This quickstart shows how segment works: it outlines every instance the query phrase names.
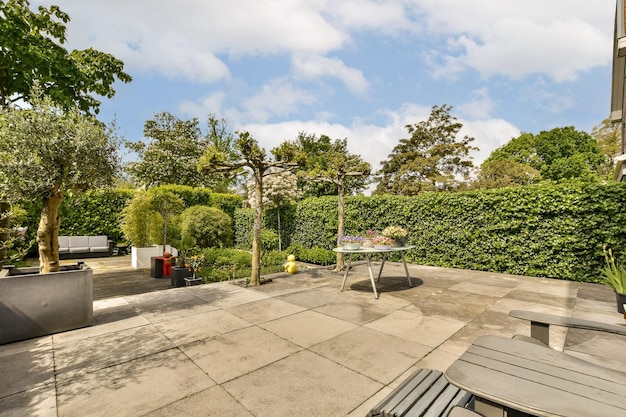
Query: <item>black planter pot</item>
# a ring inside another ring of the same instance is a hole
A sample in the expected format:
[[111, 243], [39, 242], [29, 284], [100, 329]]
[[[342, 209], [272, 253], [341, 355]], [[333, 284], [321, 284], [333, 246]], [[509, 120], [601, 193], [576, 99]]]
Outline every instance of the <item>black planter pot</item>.
[[624, 309], [624, 304], [626, 304], [626, 294], [622, 294], [617, 292], [615, 292], [616, 296], [617, 306], [617, 311], [622, 314], [624, 314], [625, 310]]
[[178, 267], [174, 266], [172, 268], [171, 281], [171, 285], [175, 287], [182, 287], [186, 286], [185, 278], [192, 277], [193, 275], [191, 268]]

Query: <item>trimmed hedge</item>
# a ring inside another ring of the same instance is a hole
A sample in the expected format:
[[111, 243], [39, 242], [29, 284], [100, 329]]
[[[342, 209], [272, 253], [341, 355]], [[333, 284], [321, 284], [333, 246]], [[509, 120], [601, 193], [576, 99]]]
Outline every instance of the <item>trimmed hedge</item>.
[[[387, 195], [368, 197], [347, 197], [345, 201], [345, 225], [347, 234], [357, 234], [369, 229], [381, 230], [388, 225], [398, 225], [409, 229], [409, 243], [417, 247], [406, 254], [407, 260], [412, 263], [592, 282], [600, 282], [604, 260], [602, 250], [603, 243], [611, 245], [622, 263], [626, 263], [626, 184], [618, 183], [604, 184], [571, 182], [562, 184], [541, 184], [533, 186], [449, 193], [428, 193], [413, 197]], [[295, 224], [286, 227], [294, 227], [290, 243], [308, 248], [319, 247], [329, 251], [336, 246], [337, 214], [337, 197], [322, 197], [304, 199], [296, 205]], [[237, 226], [237, 235], [245, 235], [239, 228], [245, 222], [240, 222]]]

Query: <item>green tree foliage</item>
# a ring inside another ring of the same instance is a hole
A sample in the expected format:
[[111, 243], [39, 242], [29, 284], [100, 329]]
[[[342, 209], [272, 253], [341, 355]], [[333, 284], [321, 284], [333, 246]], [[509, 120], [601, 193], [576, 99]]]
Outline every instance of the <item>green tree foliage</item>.
[[318, 137], [314, 134], [300, 132], [296, 140], [283, 142], [280, 146], [271, 151], [277, 160], [286, 160], [298, 163], [298, 186], [304, 197], [313, 196], [338, 195], [338, 185], [333, 181], [324, 181], [318, 178], [323, 177], [335, 177], [338, 171], [359, 171], [361, 175], [349, 176], [345, 177], [343, 183], [345, 195], [357, 194], [365, 190], [370, 181], [368, 175], [363, 175], [363, 162], [358, 155], [352, 155], [348, 153], [346, 139], [333, 141], [330, 137], [323, 135]]
[[513, 138], [509, 143], [495, 150], [486, 160], [485, 165], [495, 161], [509, 160], [528, 165], [540, 172], [542, 178], [554, 181], [565, 179], [579, 178], [587, 180], [597, 178], [598, 169], [605, 159], [599, 148], [597, 143], [588, 133], [577, 130], [571, 127], [555, 128], [549, 131], [543, 131], [536, 135], [525, 133], [517, 138]]
[[400, 140], [386, 160], [382, 162], [383, 166], [378, 173], [377, 185], [375, 194], [388, 193], [403, 195], [416, 195], [425, 191], [436, 191], [453, 190], [459, 186], [459, 176], [468, 179], [470, 170], [473, 166], [469, 152], [476, 149], [469, 144], [475, 139], [464, 135], [462, 139], [456, 138], [463, 125], [457, 121], [456, 117], [450, 115], [452, 107], [445, 104], [441, 106], [433, 106], [428, 120], [405, 126], [411, 138]]
[[127, 242], [136, 247], [144, 247], [152, 245], [160, 241], [163, 235], [162, 229], [163, 221], [159, 214], [153, 210], [152, 196], [144, 191], [137, 194], [122, 211], [121, 229]]
[[232, 226], [232, 220], [230, 216], [221, 210], [214, 207], [200, 206], [192, 206], [183, 212], [181, 218], [181, 227], [182, 241], [185, 248], [190, 247], [197, 246], [201, 248], [218, 247], [222, 248], [232, 246], [233, 233]]
[[118, 140], [113, 129], [108, 130], [94, 118], [83, 114], [75, 107], [64, 112], [57, 108], [49, 98], [32, 97], [32, 109], [24, 110], [7, 107], [0, 114], [0, 194], [13, 201], [28, 199], [41, 199], [42, 209], [37, 236], [41, 271], [45, 273], [58, 270], [58, 233], [60, 225], [59, 208], [67, 191], [81, 191], [110, 184], [115, 174], [119, 172]]
[[487, 162], [482, 165], [477, 179], [471, 184], [471, 188], [500, 188], [514, 186], [529, 185], [541, 180], [541, 174], [529, 165], [523, 164], [513, 160], [495, 160]]
[[[328, 137], [323, 135], [318, 139], [313, 135], [306, 135], [301, 133], [297, 141], [283, 143], [280, 147], [273, 150], [274, 156], [298, 163], [301, 167], [298, 174], [308, 183], [316, 183], [329, 184], [336, 192], [338, 196], [338, 221], [337, 236], [345, 235], [344, 222], [344, 197], [348, 190], [353, 192], [362, 191], [369, 182], [371, 166], [358, 155], [350, 154], [347, 148], [347, 139], [339, 139], [332, 141]], [[345, 268], [343, 254], [337, 253], [336, 269], [341, 270]]]
[[252, 264], [251, 275], [249, 284], [253, 286], [260, 285], [261, 265], [261, 233], [263, 218], [263, 178], [271, 174], [273, 169], [286, 169], [294, 165], [283, 161], [273, 161], [267, 157], [266, 152], [248, 132], [240, 132], [236, 144], [236, 162], [232, 162], [228, 154], [216, 146], [209, 146], [201, 158], [198, 168], [202, 173], [220, 173], [231, 176], [240, 175], [244, 169], [248, 169], [255, 183], [254, 196], [256, 203], [254, 207], [254, 218], [252, 252]]
[[124, 64], [112, 55], [92, 49], [67, 51], [62, 45], [66, 42], [66, 26], [71, 18], [57, 6], [39, 7], [37, 12], [31, 10], [29, 0], [0, 1], [0, 107], [5, 107], [20, 100], [30, 102], [33, 95], [33, 88], [37, 83], [55, 103], [66, 110], [76, 106], [81, 111], [98, 113], [100, 101], [92, 96], [95, 94], [109, 98], [114, 96], [113, 84], [118, 80], [126, 83], [132, 80], [131, 76], [123, 71]]
[[167, 245], [168, 226], [168, 222], [172, 220], [174, 217], [182, 212], [184, 208], [184, 204], [182, 200], [172, 192], [157, 188], [148, 191], [151, 198], [151, 209], [159, 213], [163, 221], [163, 246]]
[[206, 147], [213, 146], [223, 151], [228, 158], [234, 158], [234, 140], [232, 136], [226, 129], [226, 121], [209, 116], [208, 121], [208, 131], [205, 136], [200, 127], [198, 119], [182, 120], [167, 112], [163, 112], [155, 115], [153, 119], [146, 121], [144, 128], [144, 135], [150, 141], [126, 142], [125, 146], [138, 154], [138, 161], [129, 163], [125, 169], [137, 184], [151, 187], [169, 184], [185, 185], [193, 187], [206, 186], [217, 192], [225, 192], [233, 182], [225, 180], [222, 175], [204, 175], [197, 171], [197, 165]]
[[600, 175], [606, 178], [612, 178], [614, 169], [615, 158], [622, 153], [622, 146], [621, 142], [622, 138], [622, 134], [620, 124], [616, 123], [611, 123], [609, 117], [597, 125], [592, 130], [591, 135], [597, 142], [599, 150], [605, 156], [605, 160], [603, 162], [598, 168]]

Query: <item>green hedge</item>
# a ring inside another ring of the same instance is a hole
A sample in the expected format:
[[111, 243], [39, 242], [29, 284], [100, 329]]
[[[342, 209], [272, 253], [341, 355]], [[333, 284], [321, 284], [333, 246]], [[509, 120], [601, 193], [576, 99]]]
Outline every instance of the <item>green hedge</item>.
[[[605, 243], [611, 245], [622, 262], [626, 264], [626, 184], [617, 183], [601, 184], [567, 183], [452, 193], [428, 193], [414, 197], [391, 196], [347, 197], [345, 203], [346, 234], [356, 234], [368, 229], [380, 230], [391, 224], [403, 226], [410, 231], [409, 242], [417, 248], [407, 252], [407, 260], [413, 263], [592, 282], [599, 282], [604, 262], [602, 247]], [[323, 197], [306, 199], [298, 203], [294, 217], [293, 232], [290, 243], [308, 248], [317, 247], [329, 250], [336, 246], [337, 214], [337, 197]]]

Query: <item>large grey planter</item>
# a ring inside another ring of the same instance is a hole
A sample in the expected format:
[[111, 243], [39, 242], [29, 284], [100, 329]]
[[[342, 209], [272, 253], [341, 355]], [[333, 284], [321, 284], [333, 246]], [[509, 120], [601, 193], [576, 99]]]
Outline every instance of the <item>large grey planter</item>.
[[88, 326], [92, 324], [93, 314], [93, 271], [84, 264], [81, 269], [78, 265], [62, 266], [63, 271], [47, 274], [38, 274], [38, 268], [21, 268], [3, 269], [0, 273], [0, 345], [12, 342]]

